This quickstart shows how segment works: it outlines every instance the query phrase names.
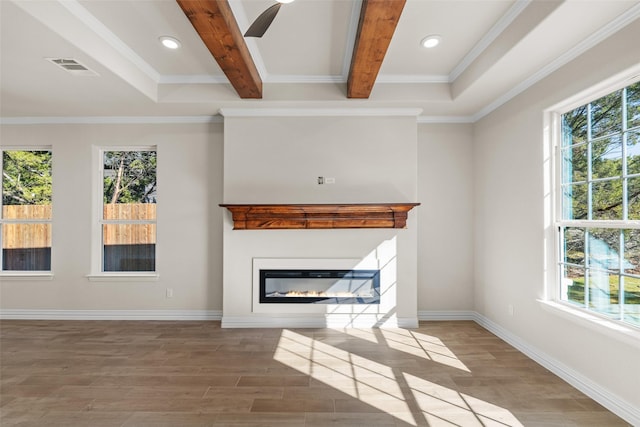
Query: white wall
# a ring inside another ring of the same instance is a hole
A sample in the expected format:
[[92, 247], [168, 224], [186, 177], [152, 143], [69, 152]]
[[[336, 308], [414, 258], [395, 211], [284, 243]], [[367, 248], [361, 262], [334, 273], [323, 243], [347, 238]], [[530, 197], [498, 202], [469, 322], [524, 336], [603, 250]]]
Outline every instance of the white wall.
[[[341, 203], [398, 202], [414, 201], [417, 196], [416, 119], [414, 115], [405, 117], [359, 117], [355, 116], [337, 117], [225, 117], [225, 161], [224, 194], [225, 203]], [[337, 183], [328, 185], [317, 185], [317, 176], [334, 177]]]
[[[1, 146], [51, 145], [53, 152], [53, 235], [52, 268], [54, 275], [51, 281], [0, 278], [1, 308], [19, 310], [53, 309], [61, 310], [222, 310], [222, 233], [219, 225], [222, 220], [222, 209], [216, 205], [222, 201], [222, 124], [186, 124], [132, 125], [6, 125], [1, 128]], [[150, 282], [94, 282], [87, 279], [91, 266], [92, 199], [100, 189], [92, 188], [92, 167], [95, 163], [96, 146], [135, 146], [157, 145], [158, 160], [157, 257], [158, 280]], [[173, 288], [173, 298], [166, 298], [166, 288]]]
[[[545, 169], [548, 165], [543, 124], [543, 111], [555, 104], [640, 63], [638, 44], [640, 22], [636, 21], [607, 40], [560, 69], [493, 113], [475, 124], [473, 145], [475, 208], [475, 280], [476, 310], [481, 314], [572, 371], [577, 375], [607, 391], [614, 401], [625, 402], [628, 408], [640, 408], [638, 361], [640, 353], [638, 347], [616, 338], [615, 332], [603, 333], [544, 309], [537, 300], [545, 295], [545, 280], [554, 275], [545, 269], [553, 269], [553, 257], [545, 259], [545, 253], [553, 254], [552, 224], [545, 220], [545, 199], [550, 196], [544, 186]], [[510, 303], [515, 309], [511, 317], [508, 310]]]
[[423, 124], [418, 126], [418, 199], [422, 204], [418, 214], [419, 227], [418, 248], [418, 307], [419, 311], [439, 311], [474, 310], [473, 263], [473, 193], [472, 124]]
[[[224, 203], [360, 203], [415, 202], [417, 197], [417, 128], [415, 116], [401, 117], [225, 117], [225, 152]], [[270, 319], [252, 309], [252, 258], [352, 258], [363, 259], [373, 253], [382, 254], [390, 241], [394, 252], [392, 268], [396, 277], [393, 295], [387, 294], [376, 311], [352, 317], [359, 325], [374, 324], [384, 318], [392, 317], [404, 324], [417, 323], [417, 209], [410, 211], [407, 229], [397, 230], [373, 229], [311, 230], [233, 230], [229, 213], [225, 218], [224, 233], [224, 302], [223, 325], [239, 324], [246, 325], [254, 319], [263, 324]], [[317, 185], [317, 176], [335, 177], [335, 184]], [[307, 315], [308, 319], [323, 318], [310, 309], [295, 314]], [[290, 307], [282, 307], [282, 313], [291, 313]]]
[[[5, 125], [0, 128], [2, 146], [25, 145], [52, 145], [54, 153], [54, 220], [53, 281], [0, 279], [0, 309], [22, 310], [222, 310], [222, 217], [225, 212], [217, 205], [223, 201], [223, 124], [142, 125]], [[332, 249], [336, 257], [365, 256], [375, 249], [377, 242], [390, 240], [398, 233], [416, 232], [417, 243], [409, 243], [408, 251], [418, 244], [417, 271], [403, 280], [416, 282], [418, 297], [409, 310], [469, 310], [473, 308], [471, 270], [471, 125], [419, 125], [416, 145], [416, 126], [414, 117], [394, 118], [411, 144], [398, 144], [398, 126], [374, 127], [373, 136], [359, 131], [368, 127], [367, 121], [384, 122], [383, 118], [344, 117], [335, 125], [348, 131], [346, 140], [328, 134], [322, 118], [306, 119], [303, 125], [265, 119], [276, 126], [292, 126], [299, 137], [292, 152], [303, 162], [293, 169], [297, 179], [289, 179], [289, 169], [277, 167], [270, 171], [250, 168], [256, 190], [246, 176], [229, 176], [230, 187], [240, 189], [236, 198], [230, 197], [226, 202], [339, 202], [420, 201], [423, 205], [411, 211], [407, 230], [360, 230], [308, 231], [309, 245], [296, 244], [296, 256], [316, 257], [323, 254], [317, 248], [332, 244], [332, 233], [342, 236], [349, 234], [353, 244]], [[92, 174], [91, 165], [94, 145], [159, 145], [158, 265], [160, 279], [156, 282], [91, 282], [85, 277], [90, 271]], [[291, 142], [278, 141], [272, 145], [258, 144], [257, 158], [276, 156], [278, 164], [290, 161], [281, 154]], [[336, 185], [317, 186], [315, 179], [319, 174], [336, 178]], [[285, 191], [267, 192], [277, 181], [291, 187]], [[246, 157], [246, 147], [239, 143], [234, 145], [238, 158]], [[341, 172], [351, 167], [354, 157], [360, 160], [347, 176]], [[166, 298], [167, 287], [174, 289], [174, 298]], [[291, 254], [285, 250], [275, 250], [283, 257]], [[261, 141], [250, 134], [246, 142]]]

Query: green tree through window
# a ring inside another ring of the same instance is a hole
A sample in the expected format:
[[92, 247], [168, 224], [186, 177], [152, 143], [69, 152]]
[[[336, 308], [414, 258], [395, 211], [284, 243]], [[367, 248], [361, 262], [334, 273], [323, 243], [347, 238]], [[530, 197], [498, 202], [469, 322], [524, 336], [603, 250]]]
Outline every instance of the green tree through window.
[[157, 153], [153, 147], [147, 149], [103, 151], [102, 201], [103, 207], [101, 220], [102, 228], [102, 272], [155, 272], [156, 249]]
[[640, 81], [561, 115], [561, 129], [561, 211], [561, 299], [613, 318], [640, 325], [640, 137]]
[[51, 267], [52, 171], [52, 154], [50, 150], [36, 149], [0, 149], [2, 164], [2, 206], [0, 218], [1, 271], [50, 271]]
[[157, 159], [155, 151], [106, 151], [104, 155], [104, 203], [155, 203], [155, 193], [157, 188], [156, 177]]
[[52, 156], [51, 151], [6, 150], [2, 152], [3, 177], [2, 182], [2, 202], [3, 206], [14, 205], [42, 205], [51, 204], [52, 186]]

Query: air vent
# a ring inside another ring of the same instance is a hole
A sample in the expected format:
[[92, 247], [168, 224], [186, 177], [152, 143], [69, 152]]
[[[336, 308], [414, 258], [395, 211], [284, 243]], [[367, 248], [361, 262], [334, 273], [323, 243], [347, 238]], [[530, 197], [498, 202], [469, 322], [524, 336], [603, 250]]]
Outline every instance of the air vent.
[[74, 75], [83, 76], [98, 76], [98, 73], [90, 69], [76, 60], [68, 58], [45, 58], [49, 61], [61, 68]]

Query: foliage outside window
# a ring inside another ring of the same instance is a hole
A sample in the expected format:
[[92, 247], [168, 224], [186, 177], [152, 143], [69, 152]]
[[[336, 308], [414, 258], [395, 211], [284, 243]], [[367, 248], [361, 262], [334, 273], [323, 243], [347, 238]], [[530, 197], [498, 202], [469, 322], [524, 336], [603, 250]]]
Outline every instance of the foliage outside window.
[[1, 149], [2, 186], [2, 198], [0, 220], [0, 240], [2, 244], [1, 261], [1, 270], [8, 272], [22, 272], [51, 271], [51, 245], [52, 233], [51, 229], [52, 209], [52, 152], [48, 149]]
[[561, 181], [560, 256], [560, 299], [612, 319], [640, 326], [640, 81], [561, 115], [560, 177]]
[[101, 219], [102, 243], [102, 272], [152, 272], [156, 270], [156, 193], [157, 189], [156, 172], [157, 157], [155, 149], [102, 151], [102, 215]]

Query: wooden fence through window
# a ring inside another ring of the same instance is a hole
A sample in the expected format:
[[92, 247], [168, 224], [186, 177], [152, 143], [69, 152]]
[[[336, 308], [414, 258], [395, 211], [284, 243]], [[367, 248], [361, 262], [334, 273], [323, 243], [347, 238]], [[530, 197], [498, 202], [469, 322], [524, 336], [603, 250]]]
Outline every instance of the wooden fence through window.
[[[7, 223], [3, 225], [3, 249], [47, 248], [51, 248], [51, 223], [31, 223], [11, 224]], [[156, 224], [104, 224], [103, 229], [103, 244], [109, 245], [156, 244]], [[147, 204], [106, 204], [103, 211], [105, 220], [156, 220], [156, 204], [145, 203]], [[3, 218], [8, 219], [44, 221], [51, 219], [51, 205], [9, 205], [3, 207]]]
[[[156, 243], [156, 224], [103, 224], [103, 241], [104, 245], [148, 245]], [[105, 204], [103, 210], [104, 220], [138, 220], [143, 221], [156, 219], [156, 203], [140, 203], [138, 204]]]

